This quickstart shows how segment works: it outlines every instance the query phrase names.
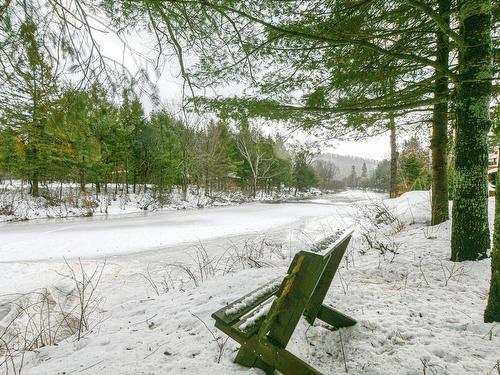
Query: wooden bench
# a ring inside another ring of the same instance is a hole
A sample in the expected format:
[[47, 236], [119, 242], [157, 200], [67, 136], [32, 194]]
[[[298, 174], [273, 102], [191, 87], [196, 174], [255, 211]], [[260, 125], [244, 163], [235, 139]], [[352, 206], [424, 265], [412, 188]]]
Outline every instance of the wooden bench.
[[330, 307], [322, 304], [352, 236], [352, 231], [346, 232], [338, 232], [332, 236], [327, 237], [307, 251], [301, 251], [296, 254], [285, 277], [273, 280], [216, 312], [212, 316], [215, 320], [216, 327], [239, 343], [241, 347], [236, 357], [235, 362], [248, 367], [257, 367], [269, 374], [274, 374], [276, 369], [286, 375], [322, 374], [321, 373], [285, 349], [302, 315], [311, 326], [317, 318], [336, 328], [347, 327], [356, 324], [355, 320]]

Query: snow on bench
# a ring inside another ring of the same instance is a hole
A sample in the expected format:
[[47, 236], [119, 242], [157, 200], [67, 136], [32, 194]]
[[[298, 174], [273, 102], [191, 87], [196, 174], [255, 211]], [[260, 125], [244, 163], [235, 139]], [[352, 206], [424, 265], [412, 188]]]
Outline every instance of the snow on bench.
[[264, 318], [265, 318], [271, 308], [272, 304], [276, 298], [275, 295], [269, 299], [263, 304], [259, 305], [256, 309], [246, 316], [243, 317], [239, 326], [242, 331], [246, 331], [254, 326]]
[[334, 249], [339, 239], [342, 239], [347, 232], [347, 230], [340, 229], [333, 234], [325, 237], [319, 241], [315, 242], [310, 249], [304, 251], [315, 253], [319, 255], [325, 255], [329, 250]]
[[224, 314], [227, 316], [235, 315], [247, 309], [247, 308], [266, 296], [267, 295], [276, 292], [281, 284], [283, 277], [279, 277], [248, 295], [244, 297], [241, 301], [237, 302], [229, 308], [224, 311]]

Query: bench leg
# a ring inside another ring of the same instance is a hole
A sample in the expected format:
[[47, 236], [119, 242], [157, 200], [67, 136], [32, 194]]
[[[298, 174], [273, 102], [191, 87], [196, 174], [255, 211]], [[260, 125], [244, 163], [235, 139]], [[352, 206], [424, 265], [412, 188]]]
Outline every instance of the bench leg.
[[346, 315], [328, 306], [322, 305], [318, 313], [317, 318], [334, 327], [339, 328], [347, 327], [355, 325], [357, 322], [353, 319]]
[[275, 369], [271, 366], [263, 361], [255, 354], [253, 350], [246, 347], [242, 345], [239, 350], [235, 359], [234, 362], [243, 366], [251, 368], [253, 367], [258, 368], [264, 371], [268, 375], [275, 375]]
[[275, 368], [285, 375], [322, 375], [321, 373], [285, 349], [279, 348], [275, 346], [266, 339], [257, 340], [253, 339], [247, 342], [247, 347], [241, 347], [235, 360], [236, 363], [249, 367], [256, 367], [264, 370], [267, 375], [275, 375]]

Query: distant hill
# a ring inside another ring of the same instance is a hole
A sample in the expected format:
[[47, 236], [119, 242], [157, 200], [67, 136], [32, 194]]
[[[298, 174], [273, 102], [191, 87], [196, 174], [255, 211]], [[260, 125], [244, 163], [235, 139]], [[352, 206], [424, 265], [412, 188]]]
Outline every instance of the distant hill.
[[322, 154], [317, 157], [316, 160], [322, 160], [329, 161], [333, 162], [338, 169], [338, 173], [335, 177], [335, 179], [341, 179], [350, 175], [352, 166], [353, 165], [355, 166], [358, 177], [361, 173], [363, 163], [366, 163], [368, 173], [368, 177], [373, 172], [377, 165], [379, 161], [374, 159], [363, 158], [359, 157], [342, 155], [330, 153], [326, 154]]

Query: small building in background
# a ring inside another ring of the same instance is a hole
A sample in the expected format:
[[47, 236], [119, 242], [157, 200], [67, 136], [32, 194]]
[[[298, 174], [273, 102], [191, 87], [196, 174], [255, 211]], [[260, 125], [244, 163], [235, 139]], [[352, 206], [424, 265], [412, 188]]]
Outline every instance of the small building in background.
[[488, 167], [488, 193], [490, 197], [495, 196], [496, 184], [497, 174], [498, 168], [499, 148], [497, 147], [496, 146], [492, 153], [489, 154]]

